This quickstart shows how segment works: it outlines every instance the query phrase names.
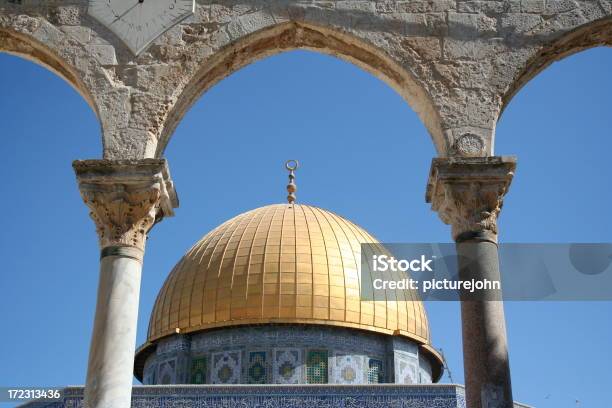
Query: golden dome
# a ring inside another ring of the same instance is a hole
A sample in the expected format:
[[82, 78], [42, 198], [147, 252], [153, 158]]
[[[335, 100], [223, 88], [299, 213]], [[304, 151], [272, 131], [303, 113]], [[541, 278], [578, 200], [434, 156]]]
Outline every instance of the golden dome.
[[416, 293], [401, 291], [387, 292], [387, 301], [360, 301], [360, 244], [378, 242], [364, 230], [351, 222], [326, 210], [306, 205], [277, 204], [263, 207], [236, 216], [210, 232], [194, 245], [174, 268], [164, 284], [156, 300], [149, 325], [148, 344], [169, 334], [194, 332], [211, 328], [252, 324], [281, 323], [300, 323], [348, 327], [411, 338], [421, 344], [431, 353], [436, 354], [429, 345], [430, 341], [427, 317], [423, 306]]

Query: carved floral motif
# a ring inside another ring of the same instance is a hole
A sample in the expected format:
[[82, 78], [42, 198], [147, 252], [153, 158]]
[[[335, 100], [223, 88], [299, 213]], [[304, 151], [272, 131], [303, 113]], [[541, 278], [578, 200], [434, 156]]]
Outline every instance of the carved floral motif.
[[144, 250], [147, 233], [155, 223], [159, 209], [161, 193], [158, 182], [149, 186], [134, 188], [124, 185], [114, 185], [111, 189], [87, 191], [82, 192], [82, 196], [85, 203], [90, 209], [90, 216], [95, 222], [101, 249], [110, 246], [133, 246]]
[[82, 198], [90, 210], [90, 216], [95, 222], [101, 249], [113, 246], [133, 247], [144, 250], [147, 234], [154, 224], [164, 217], [173, 215], [173, 208], [179, 206], [165, 159], [144, 159], [119, 161], [107, 160], [96, 160], [78, 161], [73, 164], [76, 171]]
[[432, 204], [432, 209], [438, 212], [439, 216], [443, 222], [452, 226], [452, 234], [455, 239], [463, 233], [487, 231], [497, 235], [497, 219], [503, 204], [503, 197], [507, 192], [513, 176], [516, 165], [516, 159], [507, 157], [486, 157], [469, 159], [437, 159], [433, 160], [426, 200]]

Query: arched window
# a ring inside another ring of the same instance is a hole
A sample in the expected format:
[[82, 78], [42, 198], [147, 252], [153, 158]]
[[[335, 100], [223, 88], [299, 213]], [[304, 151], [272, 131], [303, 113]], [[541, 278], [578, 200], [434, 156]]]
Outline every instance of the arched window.
[[307, 352], [306, 371], [306, 379], [308, 384], [324, 384], [328, 383], [328, 352], [325, 350], [310, 350]]
[[264, 384], [269, 383], [268, 367], [267, 354], [265, 351], [254, 351], [249, 353], [249, 356], [247, 372], [247, 382], [250, 384]]
[[205, 356], [198, 357], [193, 358], [191, 366], [191, 384], [206, 384], [207, 360]]
[[368, 364], [368, 368], [367, 377], [368, 383], [375, 384], [384, 383], [384, 375], [383, 364], [382, 360], [373, 359], [369, 359]]

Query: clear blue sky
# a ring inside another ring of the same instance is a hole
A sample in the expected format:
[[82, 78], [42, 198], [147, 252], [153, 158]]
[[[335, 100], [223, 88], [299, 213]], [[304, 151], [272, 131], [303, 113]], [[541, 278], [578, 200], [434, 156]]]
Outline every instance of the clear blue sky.
[[[243, 69], [212, 88], [184, 118], [166, 152], [181, 201], [176, 217], [155, 226], [147, 246], [141, 296], [138, 343], [143, 343], [154, 298], [170, 270], [191, 245], [213, 227], [243, 211], [285, 199], [286, 175], [281, 164], [290, 157], [303, 162], [297, 176], [299, 201], [330, 209], [361, 225], [386, 242], [449, 242], [449, 232], [424, 201], [424, 190], [430, 162], [435, 153], [428, 134], [410, 107], [386, 84], [350, 64], [327, 56], [298, 51], [267, 58]], [[3, 324], [0, 339], [0, 386], [19, 385], [41, 386], [83, 384], [95, 304], [99, 255], [94, 227], [79, 196], [71, 165], [73, 159], [101, 158], [100, 128], [92, 111], [71, 87], [42, 67], [3, 53], [0, 58], [0, 171], [3, 176], [0, 241], [0, 310]], [[505, 242], [612, 242], [612, 165], [612, 49], [591, 49], [556, 63], [534, 79], [511, 102], [497, 128], [496, 154], [517, 154], [520, 166], [500, 218], [501, 239]], [[581, 408], [610, 407], [609, 387], [612, 380], [612, 302], [529, 303], [507, 302], [506, 308], [515, 399], [543, 408], [575, 407], [578, 398]], [[459, 309], [456, 303], [429, 303], [428, 307], [434, 345], [444, 348], [455, 382], [463, 382]]]

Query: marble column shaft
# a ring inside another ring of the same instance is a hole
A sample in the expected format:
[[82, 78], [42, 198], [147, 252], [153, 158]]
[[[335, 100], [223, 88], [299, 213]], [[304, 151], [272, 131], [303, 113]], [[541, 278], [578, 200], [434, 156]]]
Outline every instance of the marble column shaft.
[[[497, 241], [497, 219], [516, 167], [516, 159], [512, 157], [484, 157], [480, 158], [439, 158], [433, 160], [427, 188], [426, 199], [444, 222], [452, 226], [452, 235], [456, 242], [460, 280], [469, 279], [499, 281], [500, 276]], [[462, 330], [467, 408], [513, 408], [513, 403], [505, 321], [501, 291], [488, 291], [485, 296], [476, 299], [462, 293], [461, 302]]]
[[83, 200], [90, 209], [90, 215], [96, 225], [101, 251], [99, 283], [94, 325], [90, 349], [84, 403], [86, 408], [130, 408], [141, 275], [147, 232], [165, 216], [171, 216], [178, 203], [169, 173], [166, 161], [159, 158], [127, 161], [96, 160], [78, 161], [73, 163]]

